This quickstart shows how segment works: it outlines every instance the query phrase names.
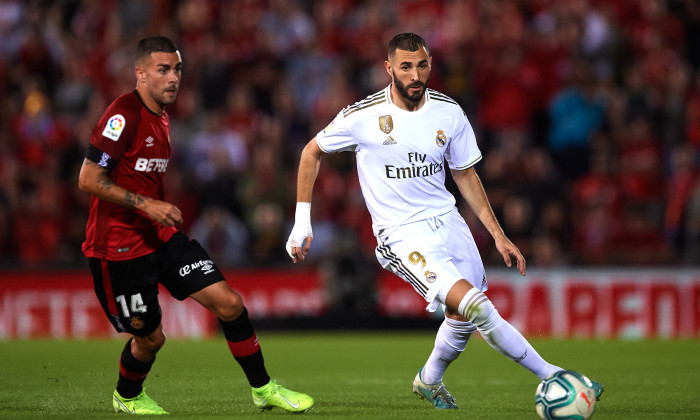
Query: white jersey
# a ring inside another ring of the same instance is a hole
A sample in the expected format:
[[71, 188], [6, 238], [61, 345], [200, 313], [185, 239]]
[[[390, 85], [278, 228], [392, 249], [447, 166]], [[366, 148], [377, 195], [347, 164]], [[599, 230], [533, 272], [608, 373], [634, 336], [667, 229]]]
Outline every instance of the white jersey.
[[455, 199], [445, 186], [446, 161], [449, 169], [468, 169], [482, 158], [472, 127], [462, 109], [455, 101], [443, 94], [430, 89], [426, 90], [424, 105], [417, 111], [405, 111], [391, 102], [390, 85], [385, 89], [343, 109], [329, 125], [315, 136], [319, 147], [326, 153], [345, 151], [355, 151], [360, 185], [369, 211], [372, 217], [375, 235], [382, 229], [423, 220], [450, 212], [455, 204]]

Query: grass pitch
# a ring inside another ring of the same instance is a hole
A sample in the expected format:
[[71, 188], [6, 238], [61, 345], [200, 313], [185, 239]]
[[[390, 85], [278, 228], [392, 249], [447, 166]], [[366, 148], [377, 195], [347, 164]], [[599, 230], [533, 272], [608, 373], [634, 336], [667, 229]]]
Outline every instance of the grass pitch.
[[[260, 331], [259, 336], [269, 373], [282, 384], [314, 396], [316, 404], [305, 416], [316, 418], [393, 419], [458, 418], [481, 419], [535, 419], [534, 394], [538, 381], [534, 376], [497, 353], [475, 334], [466, 351], [448, 370], [444, 380], [462, 410], [445, 412], [437, 410], [411, 393], [412, 380], [432, 348], [434, 332], [283, 332]], [[638, 341], [566, 340], [531, 340], [539, 353], [555, 364], [579, 371], [605, 384], [606, 390], [595, 414], [595, 419], [657, 419], [700, 418], [700, 340]], [[111, 406], [111, 394], [116, 384], [118, 359], [125, 341], [0, 341], [0, 419], [66, 418], [115, 419]], [[262, 413], [253, 406], [247, 382], [222, 338], [211, 340], [169, 340], [161, 351], [146, 383], [148, 394], [172, 414], [168, 418], [231, 418], [260, 419], [293, 416], [279, 409]]]

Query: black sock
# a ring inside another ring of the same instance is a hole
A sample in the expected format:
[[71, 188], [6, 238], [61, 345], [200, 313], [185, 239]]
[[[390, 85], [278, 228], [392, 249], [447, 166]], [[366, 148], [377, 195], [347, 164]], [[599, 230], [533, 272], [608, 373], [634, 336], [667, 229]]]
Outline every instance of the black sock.
[[264, 386], [271, 380], [267, 373], [258, 340], [252, 325], [248, 317], [248, 313], [245, 307], [243, 313], [236, 319], [230, 322], [226, 322], [219, 319], [228, 345], [232, 354], [243, 370], [251, 386], [257, 388]]
[[120, 362], [119, 377], [117, 385], [117, 391], [124, 399], [133, 398], [139, 395], [143, 389], [142, 385], [146, 378], [149, 371], [155, 360], [148, 362], [141, 361], [135, 358], [131, 352], [131, 343], [134, 338], [130, 338], [127, 342], [121, 355]]

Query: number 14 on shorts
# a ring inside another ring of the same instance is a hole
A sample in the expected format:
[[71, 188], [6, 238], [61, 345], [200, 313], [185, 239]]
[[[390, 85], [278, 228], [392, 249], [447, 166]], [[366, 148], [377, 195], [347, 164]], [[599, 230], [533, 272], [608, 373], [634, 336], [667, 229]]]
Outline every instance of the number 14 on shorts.
[[[121, 306], [122, 312], [124, 317], [131, 317], [131, 313], [145, 313], [148, 307], [144, 304], [140, 293], [130, 296], [130, 305], [127, 305], [127, 300], [125, 295], [120, 295], [115, 298], [116, 302]], [[130, 306], [131, 311], [132, 312], [128, 311]]]

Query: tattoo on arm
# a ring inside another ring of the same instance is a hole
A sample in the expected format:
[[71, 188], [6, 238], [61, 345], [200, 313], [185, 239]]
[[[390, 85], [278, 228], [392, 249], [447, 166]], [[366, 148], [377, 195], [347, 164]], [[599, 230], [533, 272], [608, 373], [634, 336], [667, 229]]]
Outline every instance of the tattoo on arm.
[[[144, 197], [141, 195], [126, 190], [125, 194], [123, 204], [131, 208], [135, 208], [139, 205], [144, 202]], [[106, 177], [97, 180], [97, 183], [102, 191], [106, 192], [110, 190], [117, 185], [114, 181]]]
[[129, 191], [127, 191], [125, 197], [125, 203], [130, 207], [135, 208], [140, 204], [144, 202], [143, 196], [139, 195], [141, 194], [136, 194]]
[[106, 178], [100, 179], [98, 179], [97, 183], [101, 185], [102, 189], [106, 191], [111, 189], [114, 184], [115, 186], [115, 183], [111, 180], [110, 179], [105, 177]]

